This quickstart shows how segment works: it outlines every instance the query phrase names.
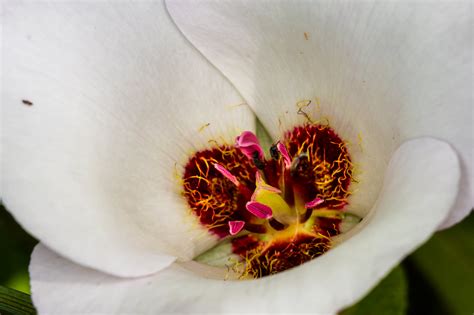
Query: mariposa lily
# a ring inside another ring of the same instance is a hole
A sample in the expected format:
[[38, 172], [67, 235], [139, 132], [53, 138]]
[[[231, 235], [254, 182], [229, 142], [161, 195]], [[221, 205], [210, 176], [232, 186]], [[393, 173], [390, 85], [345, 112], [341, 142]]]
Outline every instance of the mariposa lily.
[[[3, 128], [2, 149], [2, 200], [21, 225], [41, 241], [33, 253], [30, 269], [33, 302], [40, 313], [266, 313], [289, 312], [334, 313], [358, 300], [392, 268], [440, 227], [447, 227], [464, 218], [472, 207], [472, 117], [470, 25], [469, 3], [408, 2], [244, 1], [172, 1], [156, 2], [7, 3], [4, 10]], [[330, 139], [316, 130], [324, 130], [346, 155], [342, 156], [353, 169], [350, 187], [352, 194], [342, 194], [335, 209], [363, 220], [345, 234], [337, 220], [335, 236], [323, 228], [322, 234], [332, 247], [316, 258], [270, 276], [249, 280], [226, 279], [230, 271], [194, 260], [223, 241], [247, 235], [252, 224], [262, 225], [267, 233], [276, 219], [275, 232], [302, 223], [291, 215], [298, 204], [312, 215], [329, 209], [319, 187], [302, 194], [300, 202], [289, 202], [282, 188], [302, 186], [296, 179], [312, 173], [299, 162], [321, 157], [304, 155], [314, 136]], [[217, 232], [214, 219], [204, 219], [196, 209], [202, 202], [186, 198], [186, 174], [223, 184], [247, 211], [240, 217], [225, 216]], [[255, 137], [258, 118], [272, 139], [271, 152]], [[307, 138], [289, 137], [299, 130], [308, 134]], [[274, 173], [264, 170], [270, 163], [278, 163]], [[237, 161], [245, 170], [234, 173]], [[198, 159], [208, 168], [199, 170]]]

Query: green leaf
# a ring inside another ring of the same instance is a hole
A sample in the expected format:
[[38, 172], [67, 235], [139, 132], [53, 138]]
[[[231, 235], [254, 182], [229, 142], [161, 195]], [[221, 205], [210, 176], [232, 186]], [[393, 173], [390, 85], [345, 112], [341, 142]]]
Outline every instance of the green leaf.
[[5, 315], [3, 314], [22, 315], [36, 314], [36, 312], [29, 295], [0, 285], [0, 314]]
[[364, 298], [359, 302], [351, 307], [341, 312], [341, 315], [378, 315], [382, 314], [387, 315], [402, 315], [406, 313], [407, 305], [407, 283], [404, 270], [399, 265], [384, 279]]
[[[415, 313], [429, 310], [429, 314], [471, 314], [474, 310], [474, 301], [473, 297], [474, 287], [474, 216], [471, 215], [458, 225], [450, 229], [436, 233], [431, 239], [408, 258], [407, 265], [412, 269], [410, 273], [419, 278], [411, 292], [411, 303]], [[428, 290], [420, 285], [415, 286], [420, 283], [426, 283]], [[435, 302], [437, 307], [432, 307]]]

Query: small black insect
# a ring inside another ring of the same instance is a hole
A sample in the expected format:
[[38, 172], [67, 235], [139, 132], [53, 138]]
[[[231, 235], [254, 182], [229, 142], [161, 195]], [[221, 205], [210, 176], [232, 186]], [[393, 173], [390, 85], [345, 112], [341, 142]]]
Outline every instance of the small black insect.
[[254, 151], [252, 154], [252, 156], [254, 164], [257, 168], [258, 169], [263, 170], [264, 168], [264, 163], [259, 157], [259, 153], [258, 151]]
[[275, 160], [278, 160], [279, 158], [279, 152], [277, 146], [277, 144], [273, 144], [270, 148], [270, 153], [271, 157]]
[[28, 106], [32, 106], [34, 104], [30, 101], [25, 99], [21, 101], [23, 102], [22, 103]]
[[290, 168], [290, 175], [293, 177], [306, 177], [309, 172], [308, 171], [310, 166], [309, 163], [309, 159], [307, 155], [308, 154], [303, 153], [298, 156], [294, 159]]

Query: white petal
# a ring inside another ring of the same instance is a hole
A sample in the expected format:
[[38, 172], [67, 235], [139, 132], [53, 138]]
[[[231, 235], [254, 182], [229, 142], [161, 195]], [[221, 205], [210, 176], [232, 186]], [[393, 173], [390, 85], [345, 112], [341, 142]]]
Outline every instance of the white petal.
[[190, 259], [213, 244], [216, 240], [197, 224], [181, 195], [180, 178], [183, 166], [192, 153], [207, 146], [210, 139], [231, 142], [242, 130], [254, 128], [254, 116], [246, 106], [240, 106], [242, 99], [232, 86], [183, 38], [170, 19], [162, 2], [131, 3], [101, 2], [52, 3], [34, 2], [23, 4], [8, 2], [4, 14], [4, 85], [3, 108], [4, 121], [3, 154], [3, 201], [19, 222], [30, 232], [51, 248], [78, 263], [122, 276], [134, 276], [152, 273], [170, 264], [175, 256], [183, 260]]
[[407, 141], [394, 155], [388, 168], [382, 193], [375, 206], [372, 217], [365, 219], [364, 227], [359, 233], [322, 256], [297, 268], [272, 276], [250, 281], [225, 281], [201, 277], [197, 273], [209, 272], [213, 274], [212, 268], [202, 268], [193, 261], [186, 264], [176, 264], [149, 277], [135, 280], [122, 280], [77, 266], [40, 246], [34, 252], [30, 269], [34, 302], [40, 313], [207, 313], [291, 313], [310, 312], [316, 314], [333, 313], [359, 299], [381, 279], [386, 273], [409, 253], [429, 238], [447, 214], [456, 197], [460, 172], [456, 153], [445, 143], [428, 138]]
[[351, 202], [353, 212], [364, 215], [376, 199], [383, 180], [381, 176], [394, 149], [404, 140], [420, 136], [434, 136], [449, 141], [461, 155], [463, 174], [461, 189], [458, 200], [444, 226], [449, 226], [466, 216], [474, 204], [473, 167], [472, 58], [471, 40], [472, 16], [469, 1], [281, 1], [205, 1], [167, 0], [167, 7], [172, 17], [188, 39], [231, 80], [275, 139], [286, 129], [305, 120], [304, 116], [296, 115], [296, 102], [303, 100], [312, 100], [312, 105], [305, 110], [316, 120], [328, 118], [336, 131], [348, 141], [357, 144], [359, 133], [363, 140], [361, 149], [356, 144], [350, 147], [353, 160], [360, 166], [359, 184]]

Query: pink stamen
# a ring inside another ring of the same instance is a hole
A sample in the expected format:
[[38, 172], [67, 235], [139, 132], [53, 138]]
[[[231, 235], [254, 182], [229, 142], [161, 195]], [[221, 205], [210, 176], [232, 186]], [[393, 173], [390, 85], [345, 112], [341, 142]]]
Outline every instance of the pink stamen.
[[223, 166], [217, 163], [216, 163], [214, 164], [213, 164], [216, 170], [220, 172], [222, 175], [228, 179], [237, 186], [241, 185], [240, 184], [237, 178], [231, 173]]
[[268, 219], [272, 217], [273, 213], [272, 214], [272, 209], [266, 205], [260, 203], [255, 201], [248, 201], [246, 205], [246, 209], [253, 214], [258, 217], [264, 219]]
[[305, 208], [313, 208], [323, 203], [324, 201], [323, 199], [316, 197], [315, 199], [305, 204]]
[[239, 233], [243, 228], [245, 225], [245, 223], [246, 222], [237, 220], [238, 221], [230, 221], [228, 222], [229, 228], [229, 232], [231, 235], [235, 235]]
[[288, 152], [285, 146], [280, 141], [277, 145], [277, 148], [283, 157], [284, 159], [285, 165], [288, 169], [290, 167], [292, 162]]
[[254, 156], [254, 152], [258, 152], [258, 158], [261, 160], [265, 159], [264, 158], [264, 153], [257, 138], [255, 134], [254, 134], [250, 131], [245, 131], [241, 133], [241, 135], [236, 138], [236, 147], [240, 149], [248, 158], [253, 160]]

